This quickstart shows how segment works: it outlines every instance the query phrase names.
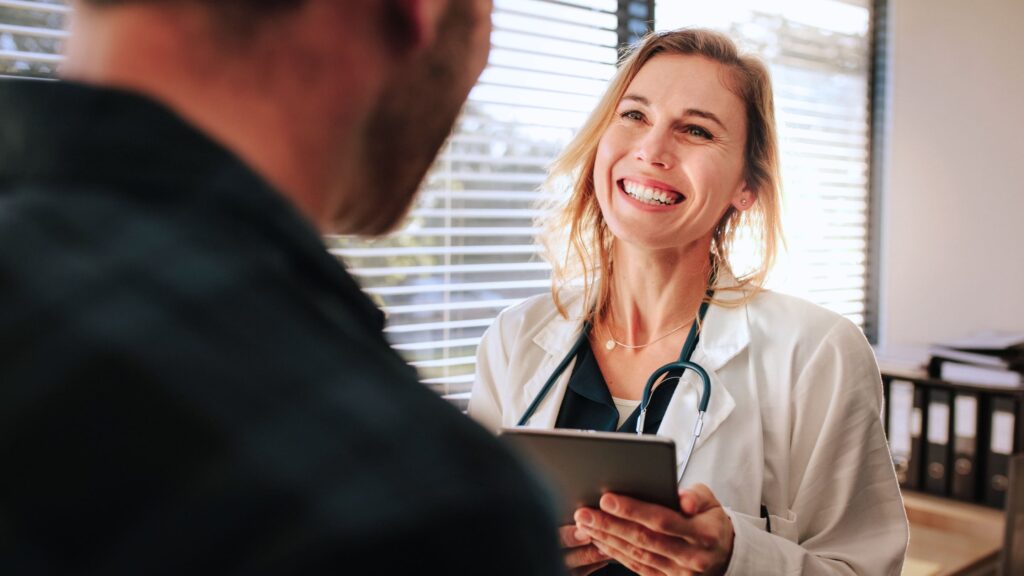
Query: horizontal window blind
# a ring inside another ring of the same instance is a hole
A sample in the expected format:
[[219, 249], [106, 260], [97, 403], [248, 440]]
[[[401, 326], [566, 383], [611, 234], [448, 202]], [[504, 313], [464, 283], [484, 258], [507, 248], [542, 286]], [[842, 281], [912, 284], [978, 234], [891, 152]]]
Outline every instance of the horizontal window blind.
[[[743, 48], [760, 56], [770, 67], [774, 86], [784, 191], [784, 227], [789, 251], [781, 256], [768, 285], [773, 289], [802, 296], [846, 316], [862, 327], [866, 325], [870, 223], [869, 219], [870, 97], [871, 75], [870, 0], [735, 0], [713, 3], [680, 0], [656, 4], [658, 29], [688, 26], [710, 27], [725, 32]], [[736, 261], [741, 269], [750, 259], [741, 252]]]
[[402, 229], [392, 236], [368, 242], [344, 237], [328, 237], [332, 252], [343, 259], [388, 315], [386, 334], [396, 349], [418, 369], [425, 384], [464, 408], [473, 379], [476, 348], [484, 331], [503, 308], [550, 289], [550, 268], [541, 258], [535, 241], [538, 193], [548, 166], [592, 110], [614, 71], [618, 40], [617, 0], [496, 0], [493, 18], [492, 50], [487, 68], [474, 88], [451, 137], [426, 180], [417, 203]]
[[0, 0], [0, 76], [52, 77], [61, 59], [60, 51], [61, 42], [68, 36], [66, 30], [71, 9], [64, 0]]

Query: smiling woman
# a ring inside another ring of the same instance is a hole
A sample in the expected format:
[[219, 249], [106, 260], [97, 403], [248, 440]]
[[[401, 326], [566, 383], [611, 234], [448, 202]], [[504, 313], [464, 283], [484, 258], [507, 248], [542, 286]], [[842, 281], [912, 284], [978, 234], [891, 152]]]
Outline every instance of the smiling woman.
[[[592, 313], [601, 318], [609, 303], [611, 282], [598, 282], [599, 276], [613, 266], [610, 249], [617, 224], [630, 213], [616, 214], [609, 190], [619, 188], [625, 198], [654, 197], [655, 191], [669, 192], [675, 201], [666, 203], [690, 214], [710, 206], [706, 195], [681, 202], [696, 191], [694, 178], [733, 178], [734, 182], [716, 182], [715, 186], [743, 186], [743, 193], [736, 196], [734, 206], [715, 217], [714, 210], [702, 210], [703, 219], [714, 217], [711, 252], [712, 267], [728, 267], [730, 250], [738, 229], [745, 227], [761, 247], [761, 264], [738, 279], [740, 286], [760, 286], [771, 267], [781, 235], [778, 160], [772, 96], [767, 71], [759, 60], [741, 55], [726, 37], [706, 31], [692, 31], [685, 34], [661, 33], [652, 36], [629, 55], [590, 118], [553, 166], [548, 182], [555, 189], [560, 182], [571, 181], [572, 195], [547, 218], [543, 239], [553, 270], [553, 298], [561, 310], [560, 291], [565, 287], [582, 279], [586, 301], [593, 289], [599, 290]], [[650, 169], [632, 170], [620, 163], [613, 182], [609, 170], [615, 155], [629, 155], [637, 144], [636, 155], [657, 155], [652, 164], [665, 167], [667, 161], [679, 176], [681, 190], [657, 179]], [[642, 229], [667, 236], [680, 231], [639, 224]], [[672, 239], [696, 239], [690, 218], [685, 219], [691, 235]], [[568, 243], [568, 258], [560, 257]], [[625, 184], [637, 191], [631, 196]]]
[[[548, 186], [569, 188], [568, 200], [555, 207], [547, 224], [546, 245], [555, 274], [551, 294], [534, 297], [503, 312], [482, 339], [469, 413], [491, 429], [518, 425], [656, 434], [674, 439], [680, 487], [678, 509], [646, 503], [615, 494], [604, 494], [598, 508], [582, 508], [561, 532], [566, 562], [575, 574], [897, 574], [907, 545], [906, 519], [881, 423], [881, 381], [870, 347], [857, 326], [834, 312], [762, 287], [780, 236], [778, 159], [771, 83], [759, 60], [739, 53], [730, 39], [712, 31], [687, 29], [652, 34], [624, 59], [598, 107], [553, 167]], [[761, 260], [751, 273], [734, 275], [728, 255], [740, 234], [759, 244]], [[671, 371], [651, 389], [644, 385], [678, 357], [707, 371], [707, 388], [694, 371]]]

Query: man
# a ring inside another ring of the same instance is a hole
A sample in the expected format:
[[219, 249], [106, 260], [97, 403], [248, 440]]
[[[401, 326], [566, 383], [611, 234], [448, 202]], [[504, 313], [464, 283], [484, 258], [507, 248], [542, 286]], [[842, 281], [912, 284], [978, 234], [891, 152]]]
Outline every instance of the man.
[[423, 387], [382, 337], [382, 316], [320, 242], [322, 232], [378, 234], [398, 223], [488, 56], [490, 4], [484, 0], [94, 0], [78, 2], [63, 83], [5, 80], [0, 87], [0, 471], [0, 574], [279, 574], [432, 571], [444, 573], [551, 574], [562, 570], [553, 521], [533, 480], [486, 433]]

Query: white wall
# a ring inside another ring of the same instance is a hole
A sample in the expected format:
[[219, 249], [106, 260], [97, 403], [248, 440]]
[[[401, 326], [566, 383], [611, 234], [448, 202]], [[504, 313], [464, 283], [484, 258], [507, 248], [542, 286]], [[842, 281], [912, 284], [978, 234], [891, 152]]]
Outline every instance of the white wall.
[[886, 183], [882, 201], [881, 292], [880, 336], [884, 344], [925, 343], [982, 328], [1024, 329], [1024, 0], [892, 0], [891, 120]]

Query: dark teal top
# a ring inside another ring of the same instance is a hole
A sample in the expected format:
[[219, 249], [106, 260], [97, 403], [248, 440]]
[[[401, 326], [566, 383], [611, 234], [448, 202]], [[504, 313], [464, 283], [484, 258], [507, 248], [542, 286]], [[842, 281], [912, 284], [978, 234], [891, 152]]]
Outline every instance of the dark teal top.
[[[580, 346], [564, 398], [554, 427], [606, 431], [617, 431], [635, 434], [640, 407], [638, 406], [620, 428], [616, 429], [619, 414], [588, 341]], [[670, 379], [655, 388], [651, 398], [644, 430], [644, 434], [656, 434], [678, 382], [679, 372], [669, 374]]]

